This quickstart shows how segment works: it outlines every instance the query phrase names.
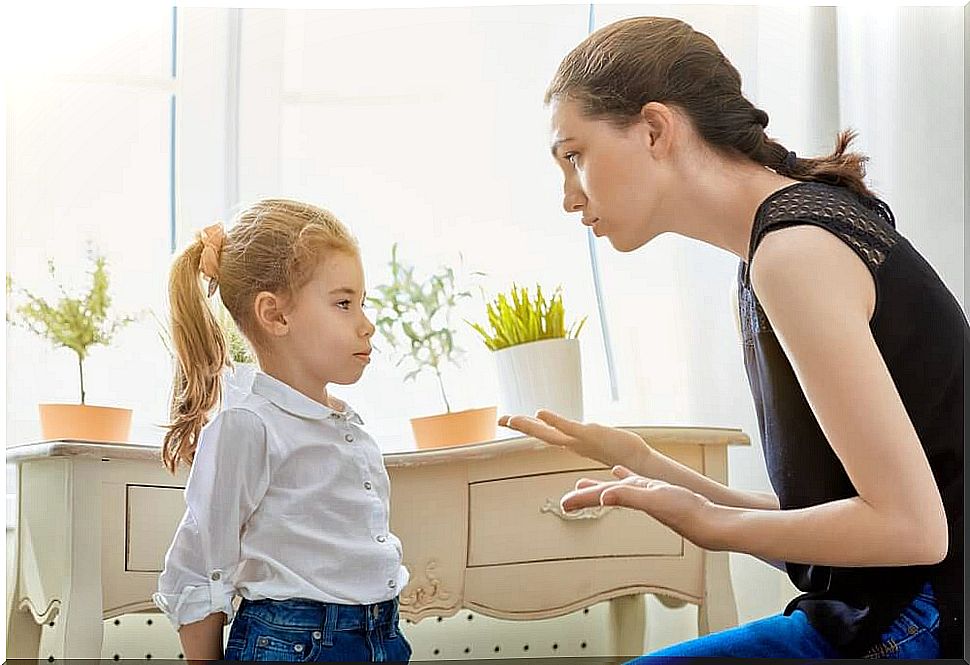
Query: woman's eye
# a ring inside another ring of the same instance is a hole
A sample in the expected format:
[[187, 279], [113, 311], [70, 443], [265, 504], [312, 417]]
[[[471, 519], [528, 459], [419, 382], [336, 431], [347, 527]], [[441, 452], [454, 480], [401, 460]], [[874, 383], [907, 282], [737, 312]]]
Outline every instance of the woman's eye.
[[342, 300], [337, 303], [338, 306], [342, 308], [348, 308], [352, 302], [348, 300]]
[[575, 165], [576, 161], [577, 156], [578, 157], [577, 153], [573, 152], [572, 152], [564, 154], [564, 158], [572, 164]]

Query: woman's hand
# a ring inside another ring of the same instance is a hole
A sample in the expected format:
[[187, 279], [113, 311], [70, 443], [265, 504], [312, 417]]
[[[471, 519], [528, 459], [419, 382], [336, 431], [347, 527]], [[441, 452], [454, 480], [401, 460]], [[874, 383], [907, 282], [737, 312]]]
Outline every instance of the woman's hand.
[[717, 549], [714, 536], [713, 513], [714, 504], [701, 495], [686, 488], [659, 480], [642, 477], [621, 466], [615, 466], [612, 471], [617, 481], [600, 481], [583, 478], [577, 481], [576, 489], [564, 495], [560, 502], [564, 511], [573, 511], [588, 507], [602, 506], [620, 506], [642, 511], [700, 547], [707, 549]]
[[583, 423], [569, 419], [549, 410], [539, 410], [534, 417], [519, 415], [502, 415], [498, 421], [498, 425], [516, 430], [550, 444], [566, 448], [581, 456], [598, 461], [609, 466], [621, 464], [639, 467], [638, 461], [643, 456], [651, 454], [652, 450], [641, 437], [632, 432], [590, 423]]

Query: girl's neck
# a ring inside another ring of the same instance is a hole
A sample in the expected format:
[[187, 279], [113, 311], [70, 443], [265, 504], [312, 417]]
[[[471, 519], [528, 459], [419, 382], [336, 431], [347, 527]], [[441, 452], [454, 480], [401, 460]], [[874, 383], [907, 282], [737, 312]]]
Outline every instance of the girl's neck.
[[333, 410], [341, 411], [335, 400], [328, 394], [326, 381], [321, 381], [304, 371], [294, 363], [288, 362], [285, 359], [268, 354], [259, 354], [259, 365], [262, 372], [284, 383], [309, 398]]

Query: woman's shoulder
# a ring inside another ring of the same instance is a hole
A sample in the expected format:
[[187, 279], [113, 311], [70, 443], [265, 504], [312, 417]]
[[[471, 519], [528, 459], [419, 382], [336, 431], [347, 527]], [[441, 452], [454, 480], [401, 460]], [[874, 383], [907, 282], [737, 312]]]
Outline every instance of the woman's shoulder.
[[[825, 246], [825, 236], [834, 236], [861, 258], [872, 273], [879, 268], [902, 238], [894, 227], [895, 221], [888, 206], [879, 199], [865, 197], [846, 188], [819, 182], [799, 182], [783, 188], [769, 195], [758, 208], [753, 224], [749, 249], [749, 258], [752, 262], [769, 235], [775, 236], [771, 253], [790, 252], [796, 256], [803, 252], [808, 254], [811, 247], [804, 244], [806, 238], [818, 237], [817, 243]], [[789, 231], [783, 234], [784, 240], [776, 234], [794, 227], [805, 227], [801, 232]]]

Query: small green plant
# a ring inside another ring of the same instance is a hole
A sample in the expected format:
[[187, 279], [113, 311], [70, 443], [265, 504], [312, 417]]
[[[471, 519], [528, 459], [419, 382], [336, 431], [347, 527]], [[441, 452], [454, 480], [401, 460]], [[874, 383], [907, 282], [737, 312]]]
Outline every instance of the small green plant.
[[434, 371], [447, 412], [452, 412], [445, 390], [441, 370], [446, 361], [457, 366], [463, 350], [455, 344], [455, 330], [451, 323], [452, 311], [460, 299], [471, 297], [471, 293], [456, 288], [454, 271], [448, 267], [443, 267], [423, 281], [416, 280], [413, 267], [399, 260], [396, 242], [392, 248], [390, 265], [392, 277], [390, 283], [375, 287], [376, 296], [368, 296], [367, 301], [376, 310], [374, 323], [381, 336], [389, 343], [397, 357], [396, 367], [407, 361], [411, 368], [404, 380], [412, 380], [423, 370]]
[[[91, 272], [92, 284], [86, 293], [75, 296], [69, 295], [61, 283], [57, 284], [62, 297], [54, 304], [22, 288], [15, 288], [10, 274], [5, 277], [8, 297], [16, 293], [26, 300], [14, 309], [17, 316], [12, 318], [7, 312], [7, 322], [47, 339], [56, 347], [66, 347], [77, 355], [80, 383], [80, 403], [85, 405], [84, 362], [92, 346], [101, 345], [108, 346], [121, 328], [136, 320], [138, 316], [127, 316], [109, 320], [108, 313], [111, 303], [105, 257], [91, 250], [88, 255], [93, 267]], [[56, 280], [54, 262], [48, 260], [48, 271], [52, 279]]]
[[495, 300], [486, 304], [486, 309], [491, 332], [487, 331], [483, 326], [477, 323], [468, 322], [480, 335], [489, 349], [494, 351], [512, 346], [546, 339], [569, 338], [577, 338], [586, 320], [587, 316], [567, 330], [565, 326], [565, 316], [562, 301], [561, 286], [556, 289], [551, 299], [547, 301], [543, 295], [541, 287], [537, 284], [535, 299], [531, 298], [527, 287], [520, 288], [513, 284], [510, 294], [499, 294]]

